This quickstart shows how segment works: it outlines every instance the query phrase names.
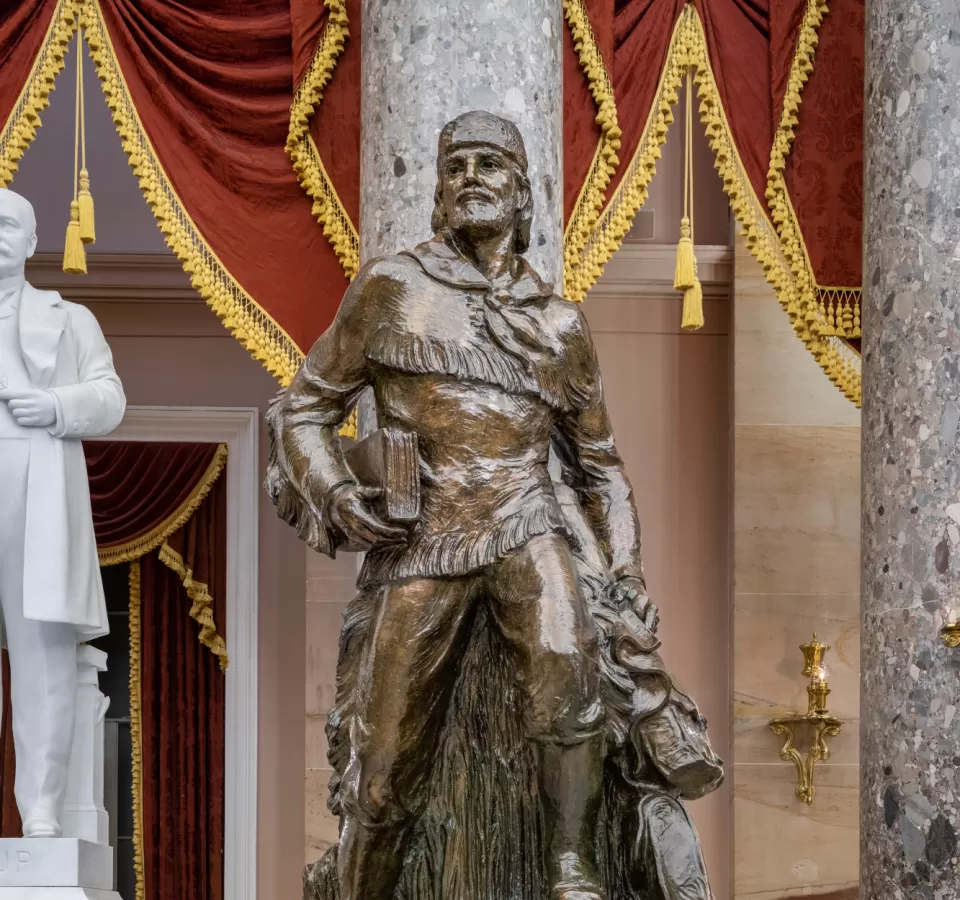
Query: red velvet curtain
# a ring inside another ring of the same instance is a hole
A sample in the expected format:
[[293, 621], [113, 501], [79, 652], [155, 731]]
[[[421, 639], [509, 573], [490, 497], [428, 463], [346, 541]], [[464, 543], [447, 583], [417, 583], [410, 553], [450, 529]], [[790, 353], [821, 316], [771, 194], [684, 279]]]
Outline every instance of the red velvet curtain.
[[310, 201], [300, 186], [285, 150], [293, 88], [290, 0], [210, 0], [186, 5], [170, 0], [98, 0], [111, 45], [140, 119], [168, 178], [203, 238], [235, 280], [301, 349], [308, 348], [334, 315], [347, 283], [338, 259], [312, 216]]
[[[291, 103], [324, 38], [330, 13], [324, 0], [207, 0], [186, 6], [174, 0], [84, 0], [104, 26], [87, 30], [113, 100], [127, 90], [151, 147], [197, 232], [189, 251], [203, 260], [186, 262], [200, 289], [244, 345], [283, 380], [334, 315], [347, 283], [340, 261], [320, 228], [286, 153]], [[820, 26], [813, 70], [806, 86], [784, 178], [818, 284], [853, 288], [860, 284], [863, 40], [863, 0], [832, 0]], [[783, 96], [809, 0], [692, 0], [704, 27], [710, 61], [730, 129], [757, 199], [764, 205], [772, 141], [783, 107]], [[606, 192], [609, 200], [626, 173], [647, 121], [683, 0], [583, 0], [592, 30], [613, 86], [620, 129], [620, 163]], [[14, 108], [39, 51], [46, 71], [55, 72], [73, 21], [68, 14], [51, 33], [56, 0], [0, 0], [0, 121], [7, 123], [0, 155], [0, 180], [9, 181], [11, 165], [29, 139], [35, 116]], [[355, 227], [359, 217], [360, 76], [361, 0], [343, 0], [349, 31], [310, 123], [310, 133], [342, 206]], [[564, 200], [569, 218], [600, 140], [596, 103], [568, 30], [564, 33]], [[183, 256], [183, 234], [167, 222], [168, 237]], [[135, 171], [144, 178], [143, 154], [133, 147]], [[144, 188], [155, 199], [163, 190], [148, 177]]]
[[219, 445], [199, 443], [131, 442], [110, 441], [106, 442], [89, 442], [84, 445], [97, 545], [100, 552], [132, 543], [150, 533], [176, 513], [188, 498], [217, 456]]
[[[146, 900], [223, 900], [224, 779], [225, 739], [224, 723], [225, 685], [218, 658], [198, 641], [196, 625], [185, 616], [188, 601], [181, 578], [151, 552], [141, 559], [141, 656], [140, 661], [144, 879]], [[187, 525], [168, 540], [168, 544], [185, 559], [196, 580], [207, 584], [214, 599], [216, 626], [225, 628], [226, 555], [226, 483], [222, 476]]]
[[[0, 185], [9, 184], [22, 153], [35, 131], [35, 122], [16, 114], [24, 85], [44, 45], [57, 5], [56, 0], [0, 0], [0, 123], [8, 123], [16, 126], [17, 134], [4, 135], [0, 145]], [[58, 45], [60, 56], [62, 62], [62, 45]]]
[[[101, 552], [136, 546], [138, 540], [179, 519], [178, 514], [204, 483], [210, 491], [181, 527], [165, 536], [164, 545], [184, 566], [180, 573], [161, 560], [154, 541], [140, 558], [139, 624], [140, 628], [139, 667], [131, 659], [131, 688], [140, 692], [140, 778], [143, 827], [142, 842], [145, 900], [222, 900], [225, 754], [225, 683], [219, 657], [200, 641], [201, 627], [189, 615], [196, 603], [184, 587], [184, 572], [189, 572], [193, 584], [205, 585], [213, 605], [213, 621], [222, 636], [226, 626], [226, 480], [222, 472], [222, 449], [214, 444], [92, 442], [84, 444], [96, 535]], [[14, 758], [9, 705], [9, 667], [3, 654], [3, 718], [0, 730], [0, 836], [19, 836], [21, 823], [13, 794]]]

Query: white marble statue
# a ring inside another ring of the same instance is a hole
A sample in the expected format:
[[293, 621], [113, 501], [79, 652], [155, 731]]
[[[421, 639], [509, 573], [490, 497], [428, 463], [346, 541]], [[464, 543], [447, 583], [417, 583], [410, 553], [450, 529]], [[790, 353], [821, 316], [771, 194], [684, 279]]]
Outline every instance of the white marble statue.
[[94, 535], [88, 484], [81, 439], [109, 433], [122, 421], [126, 399], [113, 366], [111, 352], [93, 315], [86, 308], [64, 301], [57, 292], [37, 290], [25, 281], [24, 266], [37, 244], [35, 215], [30, 202], [12, 191], [0, 189], [0, 552], [0, 597], [11, 666], [12, 719], [16, 759], [15, 794], [25, 837], [56, 838], [62, 834], [61, 825], [75, 725], [79, 643], [107, 633], [108, 625]]

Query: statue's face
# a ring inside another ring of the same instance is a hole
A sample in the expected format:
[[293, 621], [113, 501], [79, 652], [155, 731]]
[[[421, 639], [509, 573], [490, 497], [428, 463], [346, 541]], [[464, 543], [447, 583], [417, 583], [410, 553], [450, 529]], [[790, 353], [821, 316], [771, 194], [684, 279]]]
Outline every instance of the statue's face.
[[447, 154], [440, 173], [441, 185], [441, 200], [445, 210], [447, 223], [454, 231], [476, 239], [487, 238], [513, 231], [517, 216], [525, 201], [512, 161], [497, 148], [485, 145], [475, 145], [454, 149]]
[[26, 259], [33, 255], [37, 243], [35, 223], [32, 209], [26, 201], [18, 195], [6, 190], [0, 190], [0, 276], [22, 273]]

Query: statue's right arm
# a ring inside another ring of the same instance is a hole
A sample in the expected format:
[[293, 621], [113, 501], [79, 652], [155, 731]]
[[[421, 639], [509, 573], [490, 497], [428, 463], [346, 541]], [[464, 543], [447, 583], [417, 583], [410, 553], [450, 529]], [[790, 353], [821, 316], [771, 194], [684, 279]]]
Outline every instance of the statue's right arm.
[[270, 448], [266, 487], [281, 517], [297, 528], [298, 536], [316, 550], [333, 555], [338, 540], [326, 512], [327, 499], [338, 486], [357, 483], [344, 460], [338, 432], [346, 414], [370, 379], [365, 349], [369, 328], [375, 320], [376, 261], [371, 261], [358, 275], [347, 291], [334, 322], [315, 344], [289, 387], [274, 400], [267, 414]]

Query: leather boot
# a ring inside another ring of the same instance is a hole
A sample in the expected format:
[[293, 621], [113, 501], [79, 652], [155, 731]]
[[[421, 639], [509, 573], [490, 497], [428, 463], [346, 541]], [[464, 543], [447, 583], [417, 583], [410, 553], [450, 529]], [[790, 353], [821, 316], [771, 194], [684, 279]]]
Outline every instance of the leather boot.
[[360, 823], [356, 817], [349, 814], [345, 817], [339, 840], [337, 862], [340, 891], [339, 900], [392, 900], [402, 871], [408, 829], [405, 823], [379, 825], [374, 828], [369, 828]]
[[607, 900], [600, 883], [596, 857], [596, 846], [603, 798], [604, 738], [601, 733], [575, 745], [544, 743], [539, 745], [539, 771], [540, 793], [544, 824], [544, 843], [547, 873], [551, 890], [551, 900]]

